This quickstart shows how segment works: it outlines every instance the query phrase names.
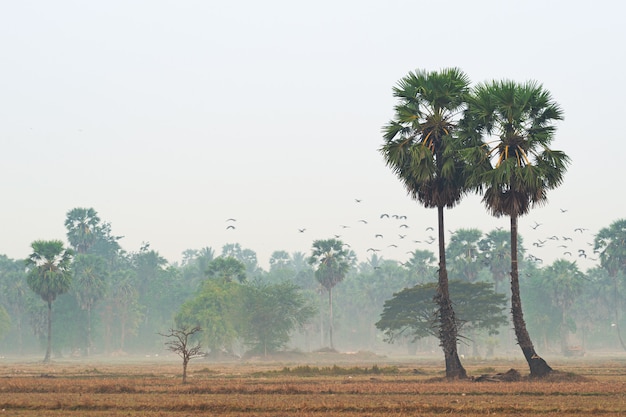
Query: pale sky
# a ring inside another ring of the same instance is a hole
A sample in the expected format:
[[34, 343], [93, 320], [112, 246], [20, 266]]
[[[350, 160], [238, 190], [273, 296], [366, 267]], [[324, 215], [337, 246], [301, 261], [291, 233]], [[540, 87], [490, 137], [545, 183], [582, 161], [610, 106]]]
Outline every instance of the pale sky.
[[[619, 1], [355, 1], [85, 1], [17, 1], [0, 2], [0, 125], [2, 197], [0, 208], [0, 253], [18, 259], [29, 255], [31, 242], [38, 239], [65, 239], [64, 215], [74, 207], [93, 207], [122, 239], [120, 243], [128, 251], [137, 251], [144, 240], [171, 262], [180, 261], [183, 250], [210, 246], [219, 254], [225, 243], [237, 243], [255, 251], [264, 268], [273, 250], [310, 252], [313, 240], [341, 236], [364, 262], [372, 246], [385, 258], [405, 261], [411, 249], [437, 249], [423, 242], [433, 233], [424, 229], [436, 225], [436, 214], [410, 199], [377, 150], [382, 144], [381, 128], [393, 115], [392, 86], [410, 71], [460, 67], [474, 83], [500, 79], [540, 81], [564, 110], [565, 120], [559, 124], [553, 148], [565, 151], [573, 160], [562, 186], [549, 194], [549, 205], [520, 219], [520, 230], [531, 253], [548, 261], [570, 250], [583, 270], [594, 264], [576, 256], [579, 248], [588, 250], [595, 231], [626, 215], [623, 183], [625, 142], [620, 124], [625, 115], [626, 7]], [[508, 219], [488, 216], [478, 197], [468, 197], [446, 215], [446, 229], [508, 227]], [[573, 237], [535, 249], [530, 243], [553, 235]], [[407, 220], [380, 219], [382, 213], [406, 215]], [[234, 230], [225, 228], [230, 217], [237, 219]]]

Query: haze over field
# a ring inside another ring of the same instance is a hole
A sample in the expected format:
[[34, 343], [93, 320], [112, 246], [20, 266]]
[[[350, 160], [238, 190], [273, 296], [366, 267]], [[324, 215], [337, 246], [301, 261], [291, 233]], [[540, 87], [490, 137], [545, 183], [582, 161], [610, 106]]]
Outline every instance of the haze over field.
[[[436, 249], [427, 243], [436, 224], [436, 213], [412, 201], [377, 152], [382, 143], [381, 127], [392, 117], [395, 101], [390, 90], [400, 78], [416, 68], [431, 70], [455, 66], [466, 72], [474, 83], [495, 79], [538, 80], [564, 109], [565, 120], [559, 124], [553, 148], [563, 150], [573, 159], [563, 185], [549, 195], [550, 204], [521, 219], [520, 230], [529, 251], [547, 262], [564, 254], [563, 237], [583, 270], [595, 262], [576, 256], [578, 248], [588, 249], [596, 231], [625, 216], [622, 179], [624, 142], [614, 127], [623, 117], [622, 97], [626, 94], [622, 73], [626, 63], [624, 14], [626, 6], [614, 1], [585, 2], [533, 1], [505, 4], [496, 1], [454, 2], [360, 1], [297, 3], [286, 1], [253, 2], [153, 1], [73, 2], [9, 1], [0, 5], [0, 64], [4, 72], [0, 80], [0, 136], [3, 146], [3, 202], [0, 211], [0, 253], [13, 258], [26, 258], [35, 239], [65, 239], [64, 216], [73, 207], [93, 207], [122, 239], [120, 243], [127, 251], [136, 251], [145, 241], [171, 262], [180, 261], [183, 250], [211, 246], [219, 253], [222, 245], [233, 242], [255, 251], [263, 267], [274, 250], [310, 252], [312, 241], [339, 235], [364, 261], [373, 247], [386, 259], [405, 260], [412, 249]], [[464, 199], [446, 218], [446, 229], [508, 227], [508, 220], [490, 217], [475, 196]], [[560, 237], [539, 249], [532, 242], [552, 236]]]

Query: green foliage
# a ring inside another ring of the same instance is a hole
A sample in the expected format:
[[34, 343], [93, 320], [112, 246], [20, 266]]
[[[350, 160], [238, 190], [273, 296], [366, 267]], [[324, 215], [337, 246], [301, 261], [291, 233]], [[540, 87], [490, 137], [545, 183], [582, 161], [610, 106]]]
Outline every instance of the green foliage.
[[626, 273], [626, 219], [620, 219], [615, 221], [608, 227], [601, 229], [595, 237], [594, 246], [594, 251], [600, 252], [600, 260], [602, 267], [606, 269], [611, 276], [615, 276], [619, 272]]
[[463, 279], [472, 282], [476, 281], [483, 266], [481, 260], [482, 253], [479, 248], [479, 241], [482, 235], [482, 231], [475, 229], [460, 229], [455, 231], [450, 238], [450, 242], [446, 251], [450, 274], [457, 279]]
[[[392, 343], [400, 337], [411, 337], [414, 341], [431, 335], [437, 336], [437, 306], [433, 300], [436, 293], [436, 283], [426, 283], [402, 290], [386, 301], [380, 319], [376, 324], [377, 328], [385, 333], [386, 341]], [[455, 302], [455, 310], [460, 335], [467, 331], [468, 335], [471, 329], [481, 329], [493, 334], [497, 332], [498, 327], [506, 323], [506, 316], [503, 312], [506, 304], [505, 296], [494, 293], [491, 284], [479, 282], [475, 283], [454, 280], [450, 282], [450, 296]]]
[[276, 284], [264, 284], [256, 282], [242, 287], [244, 315], [242, 326], [242, 336], [246, 345], [250, 346], [252, 351], [265, 355], [269, 352], [277, 351], [288, 343], [292, 332], [305, 324], [312, 318], [316, 311], [314, 307], [309, 303], [296, 285], [291, 282], [284, 281]]
[[67, 213], [66, 217], [65, 226], [67, 230], [67, 236], [71, 246], [80, 254], [84, 254], [88, 252], [91, 247], [95, 244], [100, 223], [100, 219], [93, 208], [74, 208]]
[[82, 309], [89, 310], [103, 297], [107, 287], [108, 269], [104, 258], [98, 255], [86, 254], [79, 254], [74, 258], [73, 267], [73, 284], [78, 302]]
[[428, 208], [445, 207], [453, 207], [460, 199], [464, 191], [463, 162], [457, 153], [451, 150], [458, 148], [460, 144], [454, 135], [459, 121], [459, 115], [465, 107], [465, 101], [469, 88], [469, 78], [457, 68], [450, 68], [439, 71], [428, 72], [419, 70], [410, 73], [399, 81], [393, 92], [400, 102], [395, 108], [395, 117], [383, 129], [385, 142], [380, 150], [387, 164], [403, 183], [411, 196]]
[[31, 245], [33, 251], [26, 261], [26, 265], [29, 270], [27, 277], [27, 282], [32, 291], [38, 294], [45, 302], [50, 303], [54, 301], [58, 295], [62, 294], [68, 291], [71, 285], [72, 277], [70, 270], [71, 262], [71, 258], [73, 253], [71, 249], [64, 249], [62, 241], [56, 240], [48, 241], [36, 240]]
[[219, 257], [209, 262], [205, 274], [210, 279], [225, 282], [237, 282], [242, 283], [246, 281], [246, 267], [242, 262], [231, 256]]
[[335, 239], [328, 239], [324, 240], [317, 240], [313, 242], [312, 254], [308, 262], [316, 267], [315, 276], [317, 280], [327, 291], [331, 292], [334, 287], [344, 279], [350, 267], [348, 260], [348, 251], [344, 249], [343, 241]]
[[31, 245], [33, 251], [26, 261], [26, 265], [29, 270], [27, 277], [27, 285], [46, 302], [48, 307], [47, 322], [47, 350], [44, 358], [44, 362], [49, 362], [52, 348], [52, 304], [58, 296], [67, 292], [71, 286], [72, 278], [70, 268], [72, 255], [73, 253], [71, 249], [65, 249], [62, 242], [57, 240], [47, 241], [38, 240], [33, 242]]
[[4, 306], [0, 305], [0, 339], [4, 338], [9, 331], [11, 327], [11, 318], [8, 313]]
[[234, 344], [241, 330], [240, 326], [241, 320], [242, 308], [242, 286], [233, 282], [208, 279], [204, 283], [194, 298], [183, 303], [175, 318], [176, 325], [180, 328], [186, 327], [191, 328], [198, 326], [202, 329], [203, 345], [207, 346], [214, 353], [223, 351], [232, 352]]
[[470, 184], [479, 189], [484, 189], [483, 201], [494, 216], [509, 216], [518, 217], [527, 213], [532, 207], [544, 204], [547, 200], [547, 191], [558, 187], [562, 182], [569, 160], [563, 152], [552, 150], [548, 147], [554, 138], [555, 123], [563, 118], [561, 109], [552, 99], [550, 93], [537, 83], [529, 82], [522, 84], [507, 80], [479, 84], [468, 98], [468, 107], [464, 123], [466, 137], [480, 138], [472, 151], [467, 153], [470, 157], [469, 176]]

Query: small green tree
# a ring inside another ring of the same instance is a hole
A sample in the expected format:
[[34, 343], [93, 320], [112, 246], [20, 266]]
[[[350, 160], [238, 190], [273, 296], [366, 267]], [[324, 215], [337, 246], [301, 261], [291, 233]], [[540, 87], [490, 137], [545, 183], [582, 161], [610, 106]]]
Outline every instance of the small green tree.
[[211, 355], [217, 356], [224, 352], [232, 352], [234, 344], [240, 336], [240, 325], [244, 307], [242, 301], [242, 285], [230, 282], [208, 279], [203, 284], [201, 288], [193, 298], [183, 303], [175, 317], [175, 321], [178, 327], [191, 327], [198, 326], [203, 329], [203, 341], [210, 350]]
[[44, 362], [49, 362], [50, 360], [52, 345], [52, 304], [58, 296], [65, 293], [70, 289], [72, 281], [72, 275], [70, 269], [73, 250], [64, 248], [63, 242], [59, 240], [54, 240], [48, 241], [36, 240], [31, 245], [33, 251], [26, 261], [26, 265], [29, 270], [27, 277], [27, 283], [31, 290], [40, 296], [43, 301], [47, 303], [48, 310], [47, 319], [47, 347]]
[[[432, 335], [437, 337], [437, 306], [433, 300], [437, 284], [433, 282], [417, 285], [394, 294], [392, 298], [386, 301], [380, 319], [376, 324], [377, 328], [385, 333], [386, 341], [392, 343], [400, 337], [409, 336], [415, 340]], [[454, 296], [457, 325], [460, 333], [469, 334], [472, 329], [485, 330], [492, 334], [497, 334], [497, 329], [508, 321], [504, 312], [507, 300], [504, 295], [495, 293], [491, 284], [482, 282], [471, 283], [466, 281], [452, 280], [450, 284], [450, 295]]]
[[168, 333], [158, 333], [160, 335], [169, 339], [169, 340], [165, 342], [167, 349], [175, 353], [181, 357], [183, 361], [183, 366], [182, 383], [187, 384], [187, 369], [189, 361], [194, 357], [200, 354], [201, 350], [201, 346], [199, 341], [194, 345], [190, 345], [192, 337], [202, 329], [198, 326], [196, 326], [192, 328], [185, 327], [178, 329], [170, 329]]

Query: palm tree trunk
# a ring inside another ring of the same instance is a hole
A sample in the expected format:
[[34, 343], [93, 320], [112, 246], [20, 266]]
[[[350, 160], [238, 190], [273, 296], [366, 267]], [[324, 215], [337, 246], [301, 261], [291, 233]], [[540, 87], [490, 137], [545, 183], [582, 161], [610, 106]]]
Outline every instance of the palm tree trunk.
[[462, 365], [458, 356], [457, 347], [457, 338], [458, 330], [455, 315], [449, 293], [448, 277], [446, 266], [444, 224], [444, 207], [439, 205], [438, 210], [439, 267], [437, 292], [435, 296], [435, 300], [439, 307], [439, 315], [440, 325], [439, 334], [440, 344], [444, 352], [446, 371], [446, 377], [450, 379], [463, 379], [467, 377], [466, 371]]
[[533, 344], [527, 331], [525, 322], [523, 316], [519, 283], [518, 258], [518, 244], [517, 239], [518, 233], [517, 220], [517, 216], [510, 216], [511, 245], [511, 311], [516, 338], [519, 345], [530, 368], [531, 377], [543, 377], [550, 373], [552, 369], [535, 351]]
[[88, 323], [87, 328], [87, 346], [86, 355], [88, 358], [91, 354], [92, 341], [91, 314], [91, 305], [89, 305], [87, 309], [87, 319]]
[[51, 355], [52, 335], [51, 336], [52, 328], [51, 324], [52, 322], [52, 302], [48, 300], [48, 304], [47, 325], [47, 347], [45, 355], [43, 362], [46, 363], [50, 362]]
[[332, 288], [329, 288], [328, 292], [329, 294], [329, 337], [330, 347], [333, 351], [334, 349], [333, 334], [333, 317], [332, 296]]

